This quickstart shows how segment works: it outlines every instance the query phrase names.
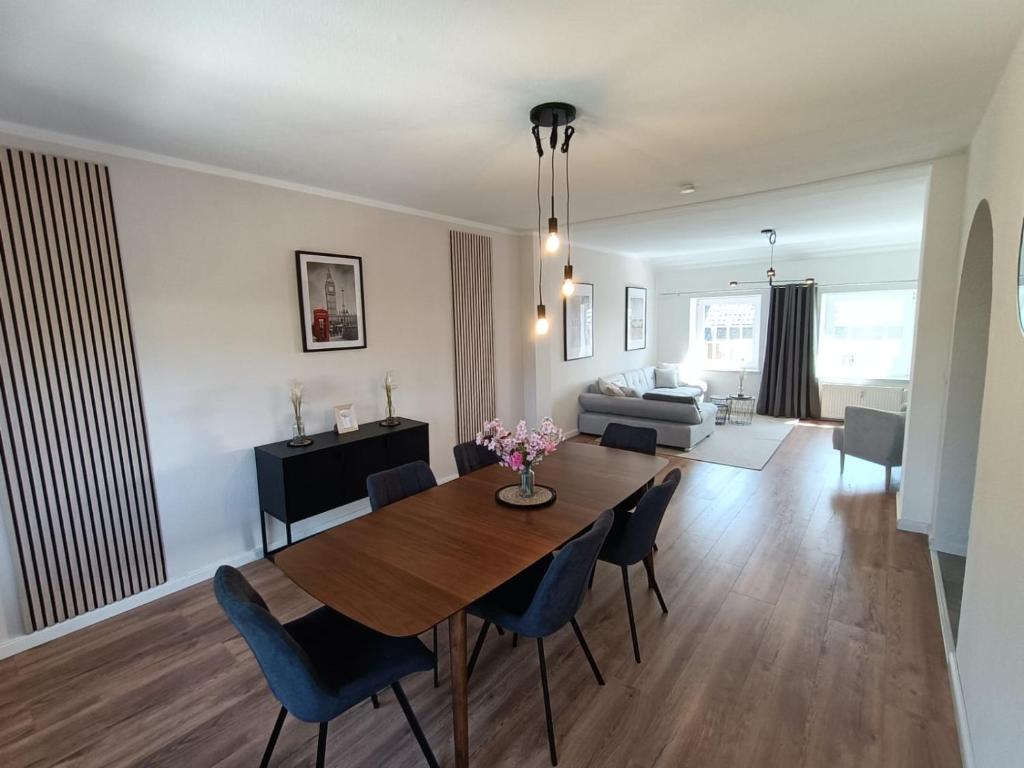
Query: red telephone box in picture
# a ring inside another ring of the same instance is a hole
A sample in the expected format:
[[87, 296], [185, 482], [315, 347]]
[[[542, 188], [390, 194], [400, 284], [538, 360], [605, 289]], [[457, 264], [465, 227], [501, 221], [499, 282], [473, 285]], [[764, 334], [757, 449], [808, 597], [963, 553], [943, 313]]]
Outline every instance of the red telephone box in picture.
[[326, 309], [313, 309], [312, 336], [316, 342], [326, 342], [330, 341], [329, 324], [329, 315]]

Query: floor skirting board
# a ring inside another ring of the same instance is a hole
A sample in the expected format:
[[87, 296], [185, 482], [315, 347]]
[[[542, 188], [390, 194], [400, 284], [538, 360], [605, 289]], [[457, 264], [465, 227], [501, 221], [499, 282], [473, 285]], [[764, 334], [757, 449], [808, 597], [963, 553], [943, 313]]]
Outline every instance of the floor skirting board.
[[[243, 551], [196, 569], [182, 576], [171, 578], [162, 584], [100, 608], [37, 631], [0, 641], [0, 659], [4, 659], [93, 625], [199, 583], [212, 577], [219, 566], [225, 564], [239, 567], [263, 557], [262, 549], [256, 548]], [[363, 500], [336, 511], [331, 511], [294, 525], [292, 530], [297, 541], [370, 512], [369, 501]], [[268, 527], [268, 545], [273, 549], [286, 544], [283, 526]], [[442, 484], [454, 479], [458, 475], [448, 475], [437, 479]], [[258, 541], [259, 533], [254, 531], [254, 539]]]
[[973, 750], [962, 687], [958, 667], [950, 620], [947, 608], [945, 594], [937, 552], [933, 548], [930, 553], [939, 614], [952, 695], [963, 768], [974, 768]]

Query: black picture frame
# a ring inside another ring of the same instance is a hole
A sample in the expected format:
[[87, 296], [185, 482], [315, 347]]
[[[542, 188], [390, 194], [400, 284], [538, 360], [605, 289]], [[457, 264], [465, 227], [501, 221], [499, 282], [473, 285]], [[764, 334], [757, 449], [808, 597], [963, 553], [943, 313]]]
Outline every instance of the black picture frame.
[[[647, 288], [638, 286], [626, 286], [625, 293], [625, 351], [634, 351], [646, 349], [647, 335]], [[635, 299], [642, 299], [643, 309], [640, 327], [642, 331], [642, 343], [631, 345], [631, 330], [634, 326], [634, 322], [632, 304]]]
[[[301, 340], [304, 352], [317, 352], [367, 348], [363, 266], [362, 257], [305, 250], [295, 250]], [[320, 280], [318, 273], [326, 265], [326, 276], [324, 280], [324, 299], [312, 298], [311, 281]], [[333, 268], [340, 270], [339, 279], [343, 284], [339, 298]], [[345, 297], [349, 291], [354, 301]], [[311, 265], [318, 269], [311, 270]]]
[[[577, 282], [573, 296], [569, 297], [563, 297], [563, 359], [565, 362], [590, 358], [594, 357], [594, 351], [595, 341], [593, 329], [594, 325], [594, 283]], [[583, 286], [589, 287], [589, 293], [591, 305], [590, 320], [590, 353], [573, 357], [569, 357], [568, 316], [568, 310], [569, 302], [581, 295], [580, 291]]]

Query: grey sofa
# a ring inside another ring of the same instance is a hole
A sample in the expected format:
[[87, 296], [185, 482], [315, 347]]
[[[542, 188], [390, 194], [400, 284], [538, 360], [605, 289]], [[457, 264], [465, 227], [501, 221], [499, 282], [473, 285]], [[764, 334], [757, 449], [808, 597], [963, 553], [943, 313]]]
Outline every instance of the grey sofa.
[[578, 429], [583, 434], [601, 435], [608, 424], [613, 422], [642, 427], [651, 427], [657, 431], [659, 444], [688, 450], [715, 431], [716, 405], [703, 402], [704, 389], [700, 386], [682, 386], [673, 388], [655, 387], [654, 367], [650, 366], [604, 377], [620, 386], [626, 386], [637, 392], [638, 397], [621, 397], [602, 394], [594, 382], [579, 396], [580, 411], [578, 418]]
[[840, 469], [843, 473], [846, 454], [885, 466], [885, 491], [890, 491], [892, 467], [902, 465], [906, 414], [858, 406], [846, 406], [844, 414], [844, 426], [833, 428], [833, 447], [840, 451]]

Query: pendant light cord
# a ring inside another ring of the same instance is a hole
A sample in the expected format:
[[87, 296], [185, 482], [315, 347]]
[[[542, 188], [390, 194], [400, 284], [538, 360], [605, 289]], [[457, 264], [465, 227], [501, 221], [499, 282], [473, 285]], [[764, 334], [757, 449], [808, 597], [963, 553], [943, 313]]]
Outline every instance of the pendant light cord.
[[566, 195], [565, 231], [567, 250], [567, 265], [571, 265], [571, 247], [572, 240], [570, 234], [570, 224], [571, 220], [570, 207], [570, 185], [569, 164], [568, 137], [565, 146], [565, 173]]
[[537, 189], [536, 188], [538, 225], [537, 227], [538, 243], [539, 268], [538, 287], [538, 304], [543, 304], [542, 293], [543, 250], [542, 229], [541, 181], [541, 163], [542, 159], [540, 153], [538, 156]]

